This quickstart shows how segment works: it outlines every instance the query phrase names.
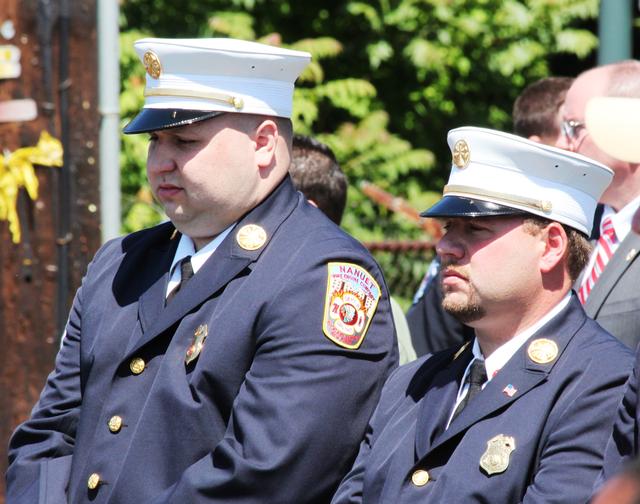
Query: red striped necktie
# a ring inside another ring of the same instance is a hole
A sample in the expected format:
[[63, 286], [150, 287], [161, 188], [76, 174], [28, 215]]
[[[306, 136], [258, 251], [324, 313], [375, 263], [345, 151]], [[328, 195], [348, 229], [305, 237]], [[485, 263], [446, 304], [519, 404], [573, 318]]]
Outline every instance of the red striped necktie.
[[606, 216], [602, 222], [602, 231], [594, 252], [595, 256], [591, 269], [588, 273], [584, 275], [582, 284], [578, 293], [579, 298], [582, 304], [585, 303], [593, 287], [617, 248], [618, 242], [613, 225], [611, 220], [611, 216]]

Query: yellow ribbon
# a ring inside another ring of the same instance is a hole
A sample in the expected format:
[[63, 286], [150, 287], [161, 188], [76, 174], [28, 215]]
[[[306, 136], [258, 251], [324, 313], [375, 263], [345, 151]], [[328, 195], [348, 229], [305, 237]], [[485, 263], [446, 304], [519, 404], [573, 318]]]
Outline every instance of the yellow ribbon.
[[44, 131], [42, 131], [37, 146], [20, 148], [13, 152], [6, 151], [0, 155], [0, 220], [8, 220], [13, 243], [20, 243], [21, 233], [17, 209], [17, 201], [19, 190], [23, 187], [31, 199], [36, 200], [38, 196], [38, 180], [34, 169], [34, 165], [53, 167], [61, 167], [63, 163], [63, 151], [61, 142]]

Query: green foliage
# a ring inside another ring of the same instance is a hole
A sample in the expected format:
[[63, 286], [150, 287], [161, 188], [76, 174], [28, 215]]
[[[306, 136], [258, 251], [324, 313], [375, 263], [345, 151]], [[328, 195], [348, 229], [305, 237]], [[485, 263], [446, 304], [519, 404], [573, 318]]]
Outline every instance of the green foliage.
[[[584, 26], [597, 16], [599, 0], [377, 0], [305, 2], [287, 0], [189, 0], [182, 2], [163, 0], [125, 0], [122, 4], [121, 62], [123, 79], [121, 101], [124, 123], [141, 107], [145, 73], [132, 49], [132, 41], [144, 34], [162, 37], [227, 36], [256, 40], [310, 52], [314, 60], [300, 77], [294, 96], [293, 126], [297, 132], [314, 135], [333, 148], [350, 181], [349, 198], [343, 226], [361, 241], [372, 241], [426, 238], [422, 230], [404, 217], [374, 203], [360, 191], [360, 183], [367, 180], [408, 201], [419, 211], [436, 201], [448, 176], [450, 157], [445, 134], [451, 128], [467, 124], [510, 130], [511, 104], [525, 85], [550, 74], [554, 58], [572, 62], [574, 75], [580, 68], [580, 59], [592, 55], [598, 39]], [[146, 137], [135, 136], [123, 138], [122, 171], [126, 231], [162, 220], [162, 211], [152, 204], [145, 178]], [[402, 256], [386, 253], [377, 255], [390, 279], [404, 298], [409, 298], [416, 282], [394, 281], [410, 271], [417, 283], [429, 256]]]
[[207, 30], [201, 35], [210, 37], [212, 33], [224, 33], [230, 37], [235, 38], [251, 40], [255, 39], [255, 34], [252, 26], [253, 20], [249, 14], [244, 12], [218, 12], [209, 19]]

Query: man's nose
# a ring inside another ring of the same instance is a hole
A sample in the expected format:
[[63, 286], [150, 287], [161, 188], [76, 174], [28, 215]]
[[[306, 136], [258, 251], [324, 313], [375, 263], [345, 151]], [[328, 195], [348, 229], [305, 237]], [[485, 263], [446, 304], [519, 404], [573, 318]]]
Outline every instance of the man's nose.
[[447, 232], [439, 240], [436, 245], [436, 252], [441, 258], [443, 265], [450, 262], [458, 260], [464, 256], [464, 248], [460, 241], [456, 238], [455, 233]]
[[175, 162], [169, 151], [161, 145], [155, 145], [149, 149], [147, 160], [147, 169], [149, 173], [164, 173], [175, 169]]

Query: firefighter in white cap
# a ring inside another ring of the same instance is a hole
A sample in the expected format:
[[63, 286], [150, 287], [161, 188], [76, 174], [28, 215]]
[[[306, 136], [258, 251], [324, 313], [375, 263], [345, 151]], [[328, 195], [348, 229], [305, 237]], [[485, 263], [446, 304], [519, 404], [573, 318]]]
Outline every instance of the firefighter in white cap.
[[8, 480], [8, 502], [296, 503], [327, 501], [350, 466], [386, 376], [398, 362], [387, 290], [380, 270], [366, 250], [296, 192], [288, 175], [292, 129], [290, 119], [294, 81], [310, 60], [307, 53], [230, 39], [143, 39], [134, 45], [147, 71], [144, 108], [124, 132], [150, 134], [147, 170], [151, 187], [170, 222], [109, 242], [97, 253], [76, 296], [56, 364], [30, 418], [18, 428], [11, 440]]
[[435, 248], [442, 259], [443, 308], [474, 329], [475, 337], [463, 346], [428, 356], [399, 368], [387, 381], [354, 465], [335, 495], [333, 503], [509, 503], [585, 503], [602, 464], [603, 452], [632, 362], [631, 351], [587, 316], [571, 287], [589, 257], [589, 236], [597, 200], [613, 176], [610, 169], [588, 158], [492, 130], [467, 127], [452, 130], [447, 138], [453, 154], [452, 171], [442, 199], [422, 216], [442, 218], [445, 233]]

